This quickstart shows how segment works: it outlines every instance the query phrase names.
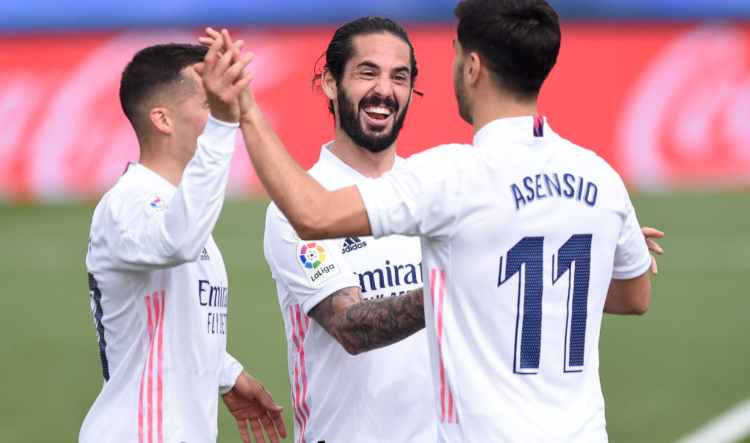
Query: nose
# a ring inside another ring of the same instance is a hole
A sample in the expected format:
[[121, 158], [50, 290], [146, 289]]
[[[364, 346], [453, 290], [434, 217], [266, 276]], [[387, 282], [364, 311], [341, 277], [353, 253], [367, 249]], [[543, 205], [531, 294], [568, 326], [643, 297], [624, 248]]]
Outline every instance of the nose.
[[372, 91], [383, 97], [392, 97], [394, 90], [392, 79], [386, 75], [381, 75], [377, 80], [375, 85]]

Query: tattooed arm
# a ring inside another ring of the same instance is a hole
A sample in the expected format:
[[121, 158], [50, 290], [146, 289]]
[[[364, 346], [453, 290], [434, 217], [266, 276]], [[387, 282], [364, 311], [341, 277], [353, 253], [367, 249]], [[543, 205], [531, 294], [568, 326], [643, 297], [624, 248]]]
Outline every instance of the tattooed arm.
[[309, 315], [313, 318], [352, 355], [389, 345], [399, 341], [422, 329], [425, 325], [422, 289], [411, 291], [404, 295], [375, 300], [362, 300], [359, 287], [349, 287], [336, 291], [323, 300], [310, 311]]

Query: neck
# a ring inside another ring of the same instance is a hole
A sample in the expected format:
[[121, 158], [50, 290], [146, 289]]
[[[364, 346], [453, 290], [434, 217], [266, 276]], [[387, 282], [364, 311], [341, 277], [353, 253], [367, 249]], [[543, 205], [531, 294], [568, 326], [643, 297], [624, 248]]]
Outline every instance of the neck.
[[181, 180], [183, 172], [190, 158], [182, 158], [185, 156], [176, 155], [176, 150], [168, 146], [157, 146], [147, 143], [141, 143], [139, 163], [148, 168], [165, 179], [173, 185], [178, 186]]
[[351, 139], [341, 128], [336, 128], [336, 138], [330, 150], [334, 155], [346, 164], [361, 174], [366, 177], [375, 178], [379, 177], [393, 168], [395, 161], [396, 144], [395, 143], [383, 151], [375, 153], [368, 150], [354, 143]]
[[487, 124], [497, 119], [506, 118], [537, 115], [538, 111], [537, 100], [523, 101], [502, 93], [495, 90], [481, 93], [477, 95], [484, 98], [480, 100], [475, 100], [473, 112], [473, 132], [476, 133]]

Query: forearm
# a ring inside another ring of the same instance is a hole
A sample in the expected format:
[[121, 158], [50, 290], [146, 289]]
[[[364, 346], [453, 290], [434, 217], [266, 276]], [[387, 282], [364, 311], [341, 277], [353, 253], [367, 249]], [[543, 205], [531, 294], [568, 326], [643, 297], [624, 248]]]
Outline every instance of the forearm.
[[214, 120], [207, 123], [207, 129], [198, 139], [196, 153], [186, 167], [179, 185], [165, 213], [164, 220], [164, 231], [170, 242], [177, 257], [188, 261], [197, 257], [213, 230], [223, 206], [229, 174], [230, 165], [236, 138], [236, 126]]
[[355, 354], [386, 346], [397, 342], [411, 335], [425, 327], [424, 310], [422, 290], [420, 289], [401, 296], [384, 299], [363, 301], [351, 307], [342, 318], [338, 329], [340, 337], [340, 341], [351, 353]]
[[646, 313], [650, 306], [651, 300], [651, 290], [650, 273], [647, 273], [634, 279], [622, 280], [613, 279], [610, 285], [604, 307], [604, 312], [608, 314], [623, 315], [642, 315]]
[[357, 190], [353, 187], [337, 191], [328, 191], [308, 175], [289, 154], [257, 105], [252, 105], [247, 108], [242, 117], [241, 128], [247, 149], [256, 172], [269, 195], [302, 238], [334, 238], [346, 235], [370, 235], [369, 222]]
[[210, 120], [204, 132], [198, 139], [196, 153], [185, 168], [179, 184], [171, 197], [155, 194], [151, 187], [143, 187], [137, 192], [122, 195], [108, 206], [107, 219], [116, 229], [108, 230], [112, 258], [116, 267], [129, 270], [138, 270], [174, 266], [197, 259], [213, 229], [218, 218], [223, 204], [231, 159], [234, 149], [237, 127]]
[[410, 292], [402, 296], [363, 301], [360, 297], [358, 288], [348, 288], [333, 294], [311, 311], [311, 315], [352, 355], [393, 344], [420, 330], [425, 327], [423, 298], [421, 289]]

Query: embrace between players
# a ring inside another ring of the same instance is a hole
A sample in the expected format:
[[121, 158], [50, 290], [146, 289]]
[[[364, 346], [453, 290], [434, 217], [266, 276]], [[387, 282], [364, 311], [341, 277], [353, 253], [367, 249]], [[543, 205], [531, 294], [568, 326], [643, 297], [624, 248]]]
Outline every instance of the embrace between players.
[[211, 233], [221, 210], [238, 128], [258, 175], [272, 199], [266, 218], [264, 253], [276, 285], [287, 341], [295, 442], [368, 442], [607, 441], [603, 399], [598, 374], [598, 338], [603, 314], [643, 314], [651, 299], [650, 269], [657, 270], [648, 250], [663, 252], [649, 237], [661, 237], [660, 231], [640, 227], [622, 179], [599, 156], [558, 136], [537, 112], [537, 94], [557, 58], [561, 37], [557, 15], [544, 0], [462, 0], [455, 9], [458, 24], [453, 74], [460, 116], [474, 127], [473, 145], [447, 144], [401, 160], [396, 154], [396, 140], [410, 104], [418, 71], [413, 48], [405, 30], [391, 20], [369, 16], [342, 25], [330, 41], [319, 80], [335, 122], [335, 140], [321, 145], [319, 162], [307, 174], [288, 154], [252, 97], [250, 55], [224, 31], [207, 30], [199, 45], [157, 45], [138, 52], [122, 74], [120, 103], [138, 136], [141, 153], [94, 211], [86, 263], [105, 385], [84, 421], [80, 442], [215, 442], [219, 392], [234, 417], [243, 440], [273, 441], [287, 436], [281, 410], [268, 393], [226, 350], [226, 314], [230, 288], [222, 259]]

